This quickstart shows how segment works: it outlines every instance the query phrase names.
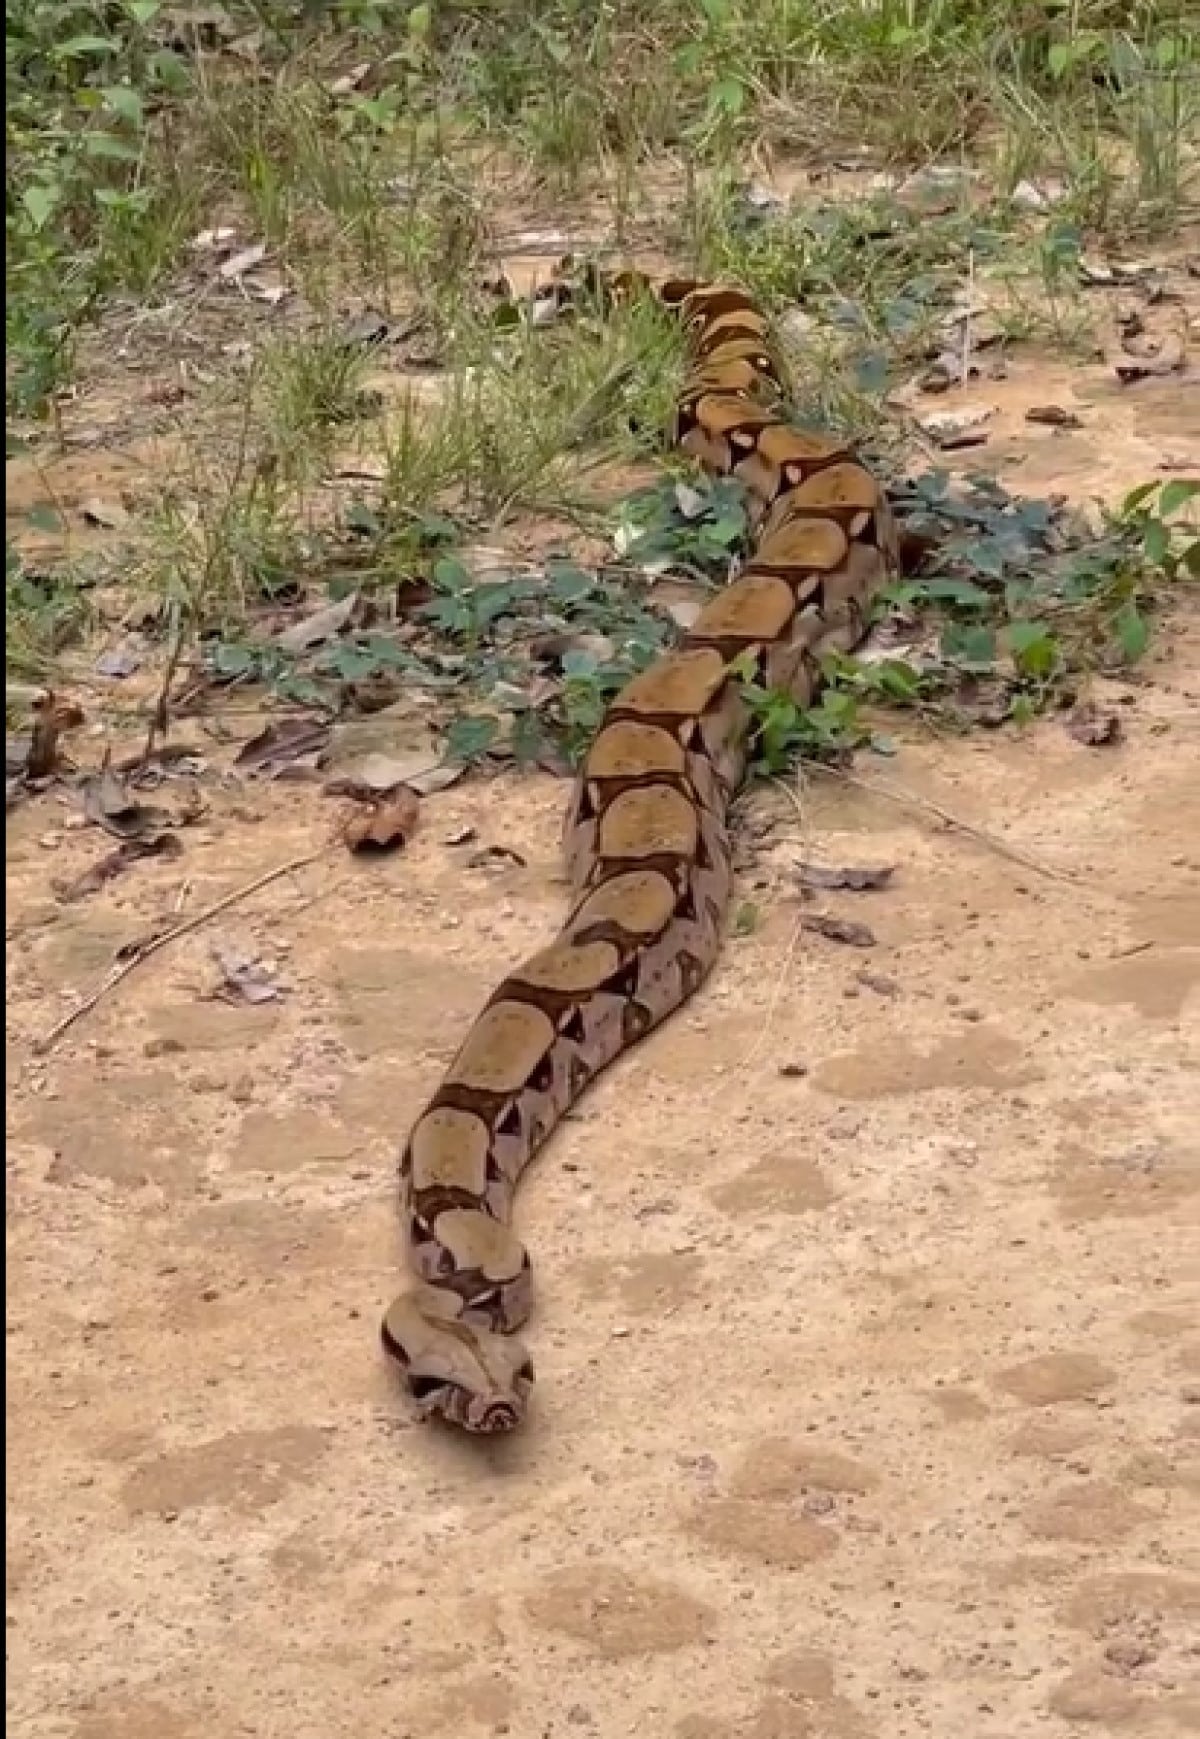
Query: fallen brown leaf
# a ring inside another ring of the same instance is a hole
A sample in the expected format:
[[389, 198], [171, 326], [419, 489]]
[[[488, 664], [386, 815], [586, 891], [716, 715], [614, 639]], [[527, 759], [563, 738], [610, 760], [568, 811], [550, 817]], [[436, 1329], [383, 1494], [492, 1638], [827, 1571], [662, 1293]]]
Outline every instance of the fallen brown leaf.
[[331, 727], [326, 721], [303, 715], [297, 715], [270, 722], [263, 731], [242, 745], [233, 764], [247, 775], [275, 778], [286, 768], [303, 761], [310, 767], [317, 766], [330, 741]]
[[358, 591], [352, 591], [343, 598], [330, 603], [290, 626], [275, 636], [275, 644], [286, 651], [301, 653], [323, 644], [334, 638], [350, 620], [358, 603]]
[[132, 792], [125, 780], [112, 769], [105, 767], [100, 772], [84, 777], [79, 786], [83, 812], [87, 819], [116, 838], [127, 841], [162, 827], [171, 820], [168, 813], [158, 806], [141, 802]]
[[218, 269], [218, 276], [224, 281], [236, 281], [256, 266], [262, 263], [267, 256], [268, 250], [266, 243], [255, 243], [245, 248], [222, 262]]
[[402, 848], [412, 836], [418, 822], [420, 799], [410, 786], [400, 785], [359, 813], [352, 814], [343, 829], [343, 836], [353, 852], [377, 852]]
[[54, 883], [54, 891], [61, 902], [69, 903], [96, 893], [110, 881], [123, 874], [137, 862], [150, 857], [178, 857], [183, 849], [177, 833], [165, 832], [146, 837], [125, 839], [117, 848], [99, 860], [79, 876], [71, 880], [61, 879]]
[[503, 863], [508, 863], [524, 868], [527, 864], [527, 860], [515, 850], [499, 844], [491, 844], [471, 853], [467, 860], [468, 867], [474, 868]]
[[1122, 735], [1122, 721], [1115, 711], [1102, 709], [1094, 702], [1083, 702], [1076, 706], [1067, 718], [1066, 727], [1070, 737], [1087, 746], [1099, 746], [1118, 742]]
[[325, 789], [328, 794], [347, 796], [366, 801], [379, 798], [403, 784], [422, 796], [447, 788], [460, 780], [466, 772], [465, 764], [434, 763], [428, 753], [394, 757], [375, 751], [326, 780]]
[[59, 742], [62, 735], [84, 723], [84, 713], [76, 703], [58, 699], [53, 691], [48, 690], [33, 703], [33, 720], [23, 774], [28, 780], [46, 778], [57, 771], [60, 764]]
[[816, 914], [802, 917], [801, 924], [802, 929], [816, 933], [831, 941], [857, 947], [868, 948], [876, 945], [876, 938], [869, 926], [859, 922], [842, 919], [830, 914]]
[[216, 939], [210, 946], [212, 956], [221, 974], [222, 981], [215, 994], [222, 1000], [253, 1005], [280, 999], [283, 990], [266, 964], [234, 943]]
[[1163, 377], [1182, 370], [1186, 364], [1186, 346], [1182, 335], [1178, 333], [1169, 333], [1153, 353], [1135, 354], [1120, 357], [1114, 363], [1114, 370], [1122, 384], [1130, 384], [1146, 378]]
[[814, 864], [802, 863], [797, 867], [798, 879], [803, 887], [815, 889], [850, 889], [859, 891], [882, 888], [888, 884], [895, 872], [895, 865], [854, 867], [848, 866], [828, 867]]
[[130, 516], [128, 511], [121, 503], [94, 498], [80, 504], [80, 515], [85, 521], [105, 529], [118, 529], [127, 524]]
[[124, 679], [133, 674], [140, 668], [143, 661], [141, 649], [132, 641], [126, 640], [102, 653], [97, 659], [94, 667], [98, 675], [120, 680]]
[[985, 444], [987, 436], [982, 427], [995, 415], [996, 406], [975, 404], [962, 406], [954, 410], [931, 413], [919, 419], [919, 426], [941, 449], [949, 451], [964, 447]]
[[1056, 404], [1029, 407], [1025, 413], [1025, 420], [1030, 423], [1061, 428], [1078, 428], [1082, 426], [1082, 421], [1074, 412]]

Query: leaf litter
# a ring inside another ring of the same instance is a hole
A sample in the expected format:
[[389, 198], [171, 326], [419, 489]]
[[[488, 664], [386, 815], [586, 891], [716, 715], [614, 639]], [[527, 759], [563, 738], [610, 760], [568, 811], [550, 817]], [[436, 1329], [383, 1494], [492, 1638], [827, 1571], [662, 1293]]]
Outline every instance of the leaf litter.
[[273, 968], [235, 942], [217, 938], [210, 943], [210, 953], [221, 975], [221, 980], [214, 994], [219, 1000], [252, 1006], [282, 999], [283, 988], [276, 979]]
[[119, 840], [129, 841], [170, 825], [172, 817], [169, 811], [158, 805], [144, 803], [133, 793], [128, 782], [108, 766], [96, 773], [87, 775], [80, 781], [79, 790], [83, 812], [87, 820]]
[[847, 920], [832, 914], [805, 914], [800, 921], [802, 929], [819, 935], [828, 940], [841, 944], [863, 948], [875, 947], [877, 939], [872, 929], [863, 922]]
[[881, 889], [889, 884], [895, 872], [896, 865], [854, 867], [848, 866], [823, 866], [806, 862], [797, 865], [797, 876], [801, 886], [806, 889], [822, 890], [847, 889], [858, 891]]
[[117, 847], [76, 878], [57, 878], [52, 885], [58, 899], [63, 903], [71, 903], [93, 895], [139, 862], [151, 857], [176, 858], [183, 852], [182, 842], [175, 832], [163, 832], [142, 838], [136, 837], [123, 840]]
[[316, 770], [329, 746], [332, 733], [329, 721], [307, 715], [294, 715], [268, 723], [263, 730], [243, 744], [235, 758], [234, 766], [249, 776], [276, 779], [289, 768], [303, 767]]
[[343, 837], [351, 851], [358, 853], [380, 853], [401, 848], [407, 844], [418, 824], [420, 801], [418, 794], [409, 785], [400, 784], [350, 816], [343, 826]]

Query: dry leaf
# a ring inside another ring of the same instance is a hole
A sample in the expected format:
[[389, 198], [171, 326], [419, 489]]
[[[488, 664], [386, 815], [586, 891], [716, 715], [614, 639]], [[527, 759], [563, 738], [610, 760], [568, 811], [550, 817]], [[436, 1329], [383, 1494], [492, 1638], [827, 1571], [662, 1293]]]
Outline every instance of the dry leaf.
[[98, 773], [86, 776], [79, 786], [84, 816], [90, 821], [118, 839], [127, 841], [161, 827], [171, 819], [161, 807], [141, 802], [131, 791], [128, 785], [113, 769], [105, 767]]
[[376, 346], [385, 342], [393, 331], [388, 319], [376, 309], [368, 308], [345, 323], [339, 334], [341, 342], [351, 347]]
[[275, 979], [270, 968], [235, 944], [216, 939], [210, 946], [211, 954], [222, 976], [222, 982], [215, 994], [222, 1000], [253, 1005], [280, 999], [283, 990]]
[[1169, 332], [1153, 354], [1133, 354], [1117, 359], [1113, 366], [1119, 380], [1125, 385], [1147, 378], [1162, 377], [1183, 370], [1186, 365], [1186, 347], [1182, 334]]
[[527, 867], [527, 860], [515, 850], [502, 845], [494, 844], [482, 848], [472, 853], [467, 860], [468, 867], [474, 868], [505, 863], [509, 863], [522, 868]]
[[329, 88], [333, 95], [345, 95], [355, 90], [371, 71], [374, 63], [370, 61], [362, 61], [332, 81]]
[[1122, 736], [1122, 721], [1115, 711], [1102, 709], [1094, 702], [1084, 702], [1074, 707], [1066, 722], [1068, 733], [1077, 741], [1088, 746], [1097, 746], [1116, 743]]
[[33, 720], [25, 751], [24, 765], [18, 768], [9, 768], [6, 744], [6, 767], [8, 771], [18, 771], [25, 780], [36, 780], [51, 777], [60, 767], [59, 740], [64, 733], [84, 723], [84, 713], [77, 703], [59, 699], [52, 690], [47, 689], [32, 703]]
[[265, 279], [247, 276], [241, 280], [242, 287], [254, 298], [272, 307], [277, 307], [291, 293], [288, 285], [277, 279]]
[[85, 521], [107, 529], [117, 529], [127, 524], [129, 520], [129, 513], [120, 503], [106, 501], [99, 499], [91, 499], [81, 504], [80, 512]]
[[666, 613], [676, 625], [685, 631], [693, 627], [705, 606], [697, 599], [679, 599], [666, 605]]
[[[582, 653], [591, 657], [599, 664], [608, 663], [616, 655], [616, 644], [610, 637], [598, 632], [582, 630], [550, 633], [535, 637], [528, 643], [530, 655], [536, 659], [550, 663], [560, 663], [569, 653]], [[526, 692], [524, 688], [518, 688], [515, 693], [523, 699]]]
[[318, 766], [322, 753], [328, 748], [331, 735], [330, 725], [325, 721], [302, 715], [295, 715], [270, 722], [259, 734], [242, 745], [233, 764], [247, 775], [275, 778], [288, 767], [303, 761], [310, 767]]
[[953, 450], [961, 447], [984, 444], [987, 438], [981, 427], [994, 416], [996, 407], [987, 405], [969, 405], [950, 411], [933, 413], [919, 420], [919, 427], [944, 450]]
[[460, 780], [466, 772], [466, 765], [432, 762], [428, 753], [396, 757], [376, 752], [367, 755], [327, 781], [325, 789], [329, 795], [342, 795], [368, 801], [380, 797], [401, 785], [408, 786], [421, 797], [449, 787]]
[[799, 881], [803, 887], [817, 889], [850, 889], [859, 891], [882, 888], [888, 885], [895, 871], [895, 865], [860, 867], [828, 867], [801, 862], [797, 870]]
[[284, 650], [295, 653], [302, 653], [333, 639], [350, 620], [358, 601], [358, 591], [352, 591], [343, 598], [329, 604], [290, 626], [275, 636], [274, 643]]
[[227, 226], [204, 230], [195, 236], [190, 245], [196, 252], [209, 252], [229, 247], [237, 240], [237, 230]]
[[379, 852], [397, 849], [406, 845], [417, 827], [420, 800], [416, 792], [407, 786], [400, 785], [363, 811], [351, 815], [343, 830], [343, 836], [353, 852]]
[[150, 857], [177, 857], [183, 849], [177, 834], [169, 831], [142, 838], [128, 838], [75, 879], [59, 881], [53, 885], [60, 901], [67, 903], [92, 895], [141, 860]]
[[135, 673], [142, 664], [141, 650], [134, 642], [127, 640], [106, 651], [97, 658], [95, 666], [96, 673], [105, 677], [122, 680]]
[[268, 251], [266, 243], [256, 243], [239, 251], [223, 262], [218, 269], [218, 276], [225, 281], [235, 281], [259, 264], [266, 258]]
[[876, 945], [876, 938], [870, 927], [860, 922], [842, 919], [830, 914], [817, 914], [801, 917], [801, 927], [805, 930], [814, 932], [829, 940], [856, 947], [868, 948]]
[[1082, 426], [1081, 419], [1073, 412], [1059, 405], [1053, 404], [1041, 406], [1032, 406], [1025, 411], [1025, 420], [1030, 423], [1054, 427], [1075, 429]]
[[685, 520], [695, 520], [703, 514], [709, 504], [709, 496], [684, 482], [678, 481], [675, 486], [675, 500], [679, 511]]

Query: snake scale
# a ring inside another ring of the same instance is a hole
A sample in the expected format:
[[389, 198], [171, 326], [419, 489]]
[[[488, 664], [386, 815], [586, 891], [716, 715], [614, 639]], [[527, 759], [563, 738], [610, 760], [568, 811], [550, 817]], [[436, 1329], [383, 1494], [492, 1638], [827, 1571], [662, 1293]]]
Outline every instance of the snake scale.
[[581, 1092], [616, 1057], [677, 1009], [699, 986], [716, 959], [733, 879], [726, 809], [746, 770], [750, 722], [737, 671], [807, 706], [822, 683], [821, 656], [853, 646], [865, 635], [872, 597], [899, 566], [896, 527], [880, 486], [843, 441], [795, 425], [783, 414], [784, 379], [763, 313], [738, 287], [620, 275], [619, 292], [648, 291], [684, 323], [689, 364], [677, 411], [676, 441], [711, 474], [736, 477], [746, 488], [754, 536], [750, 558], [701, 613], [678, 645], [629, 682], [613, 699], [579, 771], [564, 829], [572, 902], [559, 937], [510, 973], [483, 1008], [410, 1135], [401, 1160], [401, 1187], [414, 1279], [383, 1318], [382, 1335], [421, 1411], [478, 1434], [511, 1430], [523, 1419], [534, 1374], [529, 1354], [514, 1334], [529, 1316], [531, 1293], [529, 1254], [510, 1226], [514, 1192], [525, 1166]]

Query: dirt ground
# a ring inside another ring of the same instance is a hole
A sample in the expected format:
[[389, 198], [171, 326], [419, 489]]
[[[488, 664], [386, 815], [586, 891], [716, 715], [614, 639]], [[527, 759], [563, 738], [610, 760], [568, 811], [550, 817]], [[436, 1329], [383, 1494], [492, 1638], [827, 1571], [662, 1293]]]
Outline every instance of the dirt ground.
[[[97, 846], [50, 797], [9, 819], [9, 1730], [24, 1739], [479, 1738], [890, 1739], [1200, 1732], [1197, 1032], [1200, 970], [1200, 617], [1181, 601], [1138, 677], [1102, 688], [1125, 726], [1119, 744], [1085, 748], [1052, 719], [1027, 732], [939, 742], [911, 732], [863, 778], [931, 800], [1031, 860], [1026, 864], [863, 787], [819, 779], [803, 791], [803, 818], [774, 790], [744, 805], [741, 897], [760, 909], [695, 1002], [593, 1088], [528, 1176], [519, 1221], [536, 1259], [536, 1406], [513, 1439], [470, 1441], [416, 1423], [376, 1339], [403, 1260], [392, 1184], [398, 1142], [494, 981], [556, 928], [563, 902], [557, 839], [566, 786], [548, 776], [465, 784], [426, 801], [420, 833], [403, 856], [365, 863], [334, 855], [273, 885], [143, 966], [43, 1059], [31, 1045], [108, 966], [115, 948], [310, 849], [329, 831], [330, 801], [306, 788], [216, 785], [181, 865], [150, 860], [90, 901], [62, 906], [48, 884], [91, 863]], [[1112, 494], [1200, 453], [1200, 426], [1180, 384], [1089, 391], [1031, 361], [1009, 374], [990, 462], [1017, 488]], [[828, 895], [827, 910], [871, 924], [878, 945], [862, 952], [799, 932], [795, 862], [895, 864], [886, 890]], [[244, 1009], [214, 999], [213, 940], [240, 943], [275, 963], [284, 998]], [[1016, 432], [1022, 404], [1056, 398], [1085, 407], [1083, 432]], [[471, 862], [489, 844], [522, 857]]]

